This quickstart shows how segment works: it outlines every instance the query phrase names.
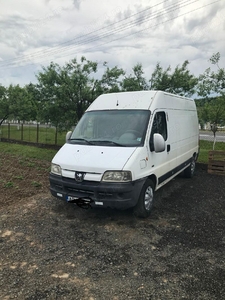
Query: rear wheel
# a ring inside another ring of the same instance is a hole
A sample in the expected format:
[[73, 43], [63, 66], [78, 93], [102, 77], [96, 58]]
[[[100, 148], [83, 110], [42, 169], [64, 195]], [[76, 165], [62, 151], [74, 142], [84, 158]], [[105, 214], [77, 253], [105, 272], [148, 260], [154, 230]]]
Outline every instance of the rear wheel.
[[137, 205], [134, 208], [134, 212], [135, 216], [139, 217], [144, 218], [149, 216], [153, 207], [154, 197], [154, 186], [153, 182], [149, 179], [147, 179], [141, 191], [141, 193], [139, 197]]
[[192, 178], [194, 176], [196, 163], [195, 164], [195, 159], [193, 156], [191, 163], [188, 168], [187, 167], [184, 171], [184, 176], [188, 178]]

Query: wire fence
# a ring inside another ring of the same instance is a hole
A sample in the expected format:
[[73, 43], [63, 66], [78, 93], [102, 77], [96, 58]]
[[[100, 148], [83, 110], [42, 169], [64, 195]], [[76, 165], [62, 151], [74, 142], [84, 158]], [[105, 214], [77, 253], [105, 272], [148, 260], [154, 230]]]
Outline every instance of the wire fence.
[[66, 132], [62, 132], [56, 129], [58, 128], [52, 126], [48, 124], [31, 124], [25, 123], [27, 124], [21, 123], [22, 124], [16, 123], [5, 123], [0, 126], [0, 139], [6, 141], [16, 141], [24, 143], [39, 144], [50, 146], [60, 146], [64, 144], [65, 140]]

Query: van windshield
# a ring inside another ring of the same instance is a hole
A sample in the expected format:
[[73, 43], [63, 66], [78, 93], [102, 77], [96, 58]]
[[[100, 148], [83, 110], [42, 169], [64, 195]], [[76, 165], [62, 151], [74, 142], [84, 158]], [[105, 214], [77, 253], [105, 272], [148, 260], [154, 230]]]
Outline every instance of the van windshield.
[[128, 146], [126, 147], [135, 146], [142, 146], [144, 143], [146, 132], [150, 114], [150, 110], [103, 110], [99, 111], [90, 111], [85, 113], [80, 120], [77, 125], [68, 141], [69, 143], [80, 144], [102, 145], [113, 146]]

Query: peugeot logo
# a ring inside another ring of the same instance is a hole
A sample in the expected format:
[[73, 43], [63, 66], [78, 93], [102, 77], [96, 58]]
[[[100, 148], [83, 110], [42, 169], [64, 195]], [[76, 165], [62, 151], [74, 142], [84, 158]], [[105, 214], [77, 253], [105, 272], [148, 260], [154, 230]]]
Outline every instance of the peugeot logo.
[[79, 172], [75, 172], [75, 180], [78, 182], [82, 182], [84, 179], [85, 173]]

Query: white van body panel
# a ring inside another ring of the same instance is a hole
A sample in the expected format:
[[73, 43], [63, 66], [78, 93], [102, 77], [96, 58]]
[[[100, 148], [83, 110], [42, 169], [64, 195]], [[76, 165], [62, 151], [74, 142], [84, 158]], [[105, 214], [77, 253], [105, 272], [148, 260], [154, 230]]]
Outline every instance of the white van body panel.
[[74, 171], [86, 172], [84, 180], [89, 180], [94, 177], [95, 181], [100, 181], [104, 172], [107, 170], [123, 170], [126, 163], [136, 148], [120, 147], [91, 146], [83, 145], [77, 145], [65, 144], [56, 155], [53, 160], [53, 163], [60, 165], [62, 169], [62, 175], [66, 177], [74, 178]]
[[[86, 172], [84, 179], [89, 181], [91, 177], [95, 181], [101, 181], [103, 175], [105, 171], [112, 170], [127, 170], [131, 171], [133, 180], [137, 180], [144, 177], [147, 177], [149, 173], [149, 167], [148, 154], [147, 147], [140, 148], [134, 147], [129, 148], [113, 147], [94, 146], [75, 145], [65, 144], [61, 149], [64, 151], [58, 151], [54, 158], [52, 162], [61, 166], [62, 170], [62, 176], [72, 178], [74, 178], [74, 171]], [[66, 157], [63, 153], [67, 153]], [[93, 161], [93, 156], [95, 158]]]
[[154, 98], [157, 94], [157, 91], [142, 91], [140, 92], [131, 92], [117, 93], [105, 94], [101, 95], [90, 105], [86, 111], [99, 110], [121, 109], [149, 109]]

